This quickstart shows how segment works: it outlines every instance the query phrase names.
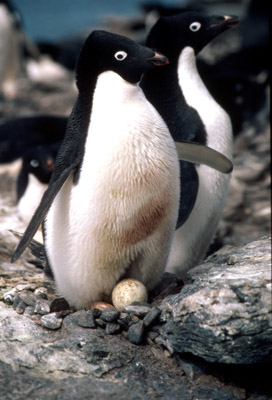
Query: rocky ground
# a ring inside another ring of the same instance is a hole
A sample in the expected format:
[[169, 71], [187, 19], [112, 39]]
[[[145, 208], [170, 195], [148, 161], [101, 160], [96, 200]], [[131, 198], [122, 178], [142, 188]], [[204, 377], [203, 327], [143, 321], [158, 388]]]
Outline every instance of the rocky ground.
[[[142, 304], [119, 314], [80, 311], [75, 313], [62, 300], [57, 300], [53, 282], [32, 264], [36, 261], [28, 250], [16, 264], [10, 264], [10, 257], [19, 239], [8, 230], [23, 232], [24, 227], [15, 210], [15, 179], [19, 166], [18, 162], [0, 167], [0, 290], [0, 399], [83, 399], [87, 398], [100, 399], [118, 398], [125, 399], [214, 399], [269, 400], [272, 394], [271, 380], [272, 336], [270, 253], [270, 128], [268, 115], [247, 123], [235, 138], [234, 149], [234, 169], [229, 193], [216, 238], [210, 250], [211, 255], [205, 263], [190, 272], [186, 287], [175, 277], [167, 275], [163, 285], [149, 298], [150, 305]], [[68, 116], [76, 96], [72, 76], [56, 82], [43, 84], [21, 79], [18, 97], [0, 102], [0, 122], [19, 116], [48, 113]]]

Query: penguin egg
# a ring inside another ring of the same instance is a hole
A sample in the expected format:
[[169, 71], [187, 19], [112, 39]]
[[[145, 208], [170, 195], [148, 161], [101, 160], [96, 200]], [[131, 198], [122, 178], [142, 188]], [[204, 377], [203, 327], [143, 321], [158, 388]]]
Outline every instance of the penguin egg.
[[148, 298], [147, 290], [143, 284], [137, 280], [133, 279], [124, 279], [117, 284], [114, 288], [112, 294], [112, 302], [114, 306], [117, 310], [122, 311], [125, 306], [130, 304], [135, 301], [142, 302], [146, 302]]

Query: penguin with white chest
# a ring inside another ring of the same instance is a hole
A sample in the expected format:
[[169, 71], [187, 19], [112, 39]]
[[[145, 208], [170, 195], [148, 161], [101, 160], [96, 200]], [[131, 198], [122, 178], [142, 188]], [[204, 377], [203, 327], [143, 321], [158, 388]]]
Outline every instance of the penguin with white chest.
[[87, 39], [82, 49], [77, 63], [76, 78], [79, 95], [68, 122], [67, 132], [59, 152], [49, 186], [14, 255], [13, 261], [17, 259], [30, 241], [40, 222], [44, 220], [44, 236], [46, 255], [60, 293], [76, 308], [88, 307], [95, 301], [109, 296], [116, 282], [123, 277], [130, 277], [139, 280], [150, 290], [159, 282], [166, 263], [177, 218], [179, 195], [179, 165], [175, 145], [161, 117], [146, 99], [137, 83], [146, 70], [166, 64], [167, 58], [124, 37], [101, 31], [94, 31]]
[[22, 156], [22, 166], [18, 175], [16, 183], [17, 206], [20, 217], [28, 224], [32, 216], [38, 206], [43, 194], [47, 188], [54, 166], [57, 153], [60, 146], [60, 141], [54, 144], [45, 146], [37, 146], [30, 149]]
[[[167, 56], [170, 62], [165, 68], [146, 72], [141, 82], [141, 86], [147, 98], [154, 106], [163, 118], [167, 125], [171, 134], [175, 141], [190, 141], [206, 145], [232, 159], [232, 130], [229, 117], [210, 95], [199, 75], [196, 66], [196, 56], [204, 46], [220, 33], [233, 26], [240, 20], [236, 17], [224, 16], [207, 16], [201, 13], [187, 12], [174, 16], [161, 18], [151, 30], [146, 41], [146, 45], [161, 52]], [[202, 260], [213, 237], [220, 218], [227, 192], [230, 176], [217, 171], [205, 165], [196, 165], [181, 161], [181, 201], [177, 226], [173, 241], [167, 266], [167, 270], [185, 278], [187, 270]]]

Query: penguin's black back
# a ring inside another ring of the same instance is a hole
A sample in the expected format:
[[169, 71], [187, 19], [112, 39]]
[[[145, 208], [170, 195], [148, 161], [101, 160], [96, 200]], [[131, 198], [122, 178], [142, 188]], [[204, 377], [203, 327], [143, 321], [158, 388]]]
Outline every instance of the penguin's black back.
[[67, 118], [62, 116], [42, 115], [41, 116], [25, 117], [17, 118], [6, 122], [0, 126], [0, 163], [6, 163], [11, 162], [23, 156], [26, 151], [32, 147], [52, 144], [61, 141], [64, 137], [67, 124]]

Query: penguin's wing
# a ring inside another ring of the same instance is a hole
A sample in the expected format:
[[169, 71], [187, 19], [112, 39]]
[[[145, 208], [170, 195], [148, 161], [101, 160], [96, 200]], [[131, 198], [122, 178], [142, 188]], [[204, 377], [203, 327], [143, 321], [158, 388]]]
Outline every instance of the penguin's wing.
[[233, 169], [233, 165], [231, 161], [226, 157], [222, 154], [215, 150], [207, 146], [192, 142], [179, 142], [175, 141], [176, 146], [178, 154], [180, 160], [189, 161], [193, 163], [206, 165], [223, 173], [231, 173]]
[[76, 159], [73, 163], [65, 168], [58, 174], [56, 178], [51, 180], [48, 187], [43, 196], [38, 207], [35, 212], [25, 232], [14, 253], [11, 262], [15, 262], [20, 256], [28, 246], [31, 240], [35, 234], [39, 226], [44, 219], [51, 205], [59, 191], [69, 176], [77, 169], [81, 159]]

